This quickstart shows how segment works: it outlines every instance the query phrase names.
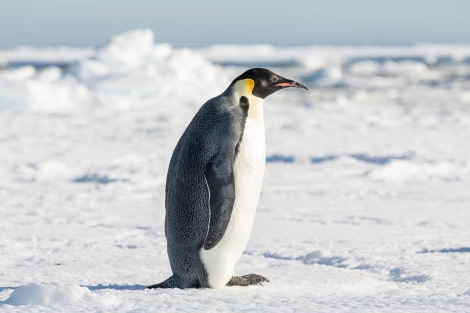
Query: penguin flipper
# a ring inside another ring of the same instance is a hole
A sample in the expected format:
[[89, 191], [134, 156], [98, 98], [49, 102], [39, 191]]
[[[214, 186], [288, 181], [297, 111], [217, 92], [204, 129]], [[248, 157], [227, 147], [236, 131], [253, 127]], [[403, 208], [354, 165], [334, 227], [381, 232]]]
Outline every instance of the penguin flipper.
[[220, 151], [218, 156], [215, 157], [213, 161], [208, 164], [205, 171], [205, 177], [209, 191], [209, 198], [210, 218], [208, 232], [204, 242], [204, 249], [209, 250], [217, 245], [222, 238], [229, 223], [235, 199], [235, 187], [233, 170], [231, 157], [225, 158]]

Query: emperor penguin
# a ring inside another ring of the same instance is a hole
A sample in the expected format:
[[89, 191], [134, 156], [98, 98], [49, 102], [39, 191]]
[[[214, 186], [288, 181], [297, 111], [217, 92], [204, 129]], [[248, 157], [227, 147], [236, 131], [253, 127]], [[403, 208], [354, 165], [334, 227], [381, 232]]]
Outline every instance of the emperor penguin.
[[265, 167], [265, 138], [263, 102], [266, 97], [283, 88], [292, 87], [307, 89], [305, 85], [283, 77], [263, 68], [252, 68], [235, 78], [225, 91], [218, 96], [207, 101], [196, 114], [177, 143], [171, 158], [167, 176], [165, 202], [166, 213], [165, 222], [165, 233], [167, 241], [167, 250], [173, 275], [164, 281], [147, 288], [211, 288], [218, 289], [228, 286], [244, 286], [260, 284], [269, 280], [255, 273], [241, 276], [234, 275], [234, 268], [247, 245], [251, 232], [261, 190]]

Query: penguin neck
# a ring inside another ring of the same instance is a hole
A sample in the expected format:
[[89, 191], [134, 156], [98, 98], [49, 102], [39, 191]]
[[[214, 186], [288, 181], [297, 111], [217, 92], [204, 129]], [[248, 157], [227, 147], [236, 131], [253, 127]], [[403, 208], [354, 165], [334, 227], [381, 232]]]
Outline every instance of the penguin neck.
[[251, 79], [245, 79], [236, 82], [232, 87], [232, 95], [233, 93], [235, 103], [239, 103], [242, 96], [247, 98], [249, 103], [248, 110], [248, 114], [247, 118], [256, 120], [264, 124], [264, 112], [263, 107], [264, 99], [254, 96], [252, 92], [254, 85], [254, 81]]

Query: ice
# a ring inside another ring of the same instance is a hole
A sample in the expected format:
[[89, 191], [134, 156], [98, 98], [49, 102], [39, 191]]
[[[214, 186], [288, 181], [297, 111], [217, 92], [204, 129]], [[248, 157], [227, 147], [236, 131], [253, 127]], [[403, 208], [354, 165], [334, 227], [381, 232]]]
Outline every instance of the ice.
[[[470, 256], [469, 252], [470, 222], [470, 114], [470, 46], [421, 44], [404, 47], [349, 47], [319, 46], [293, 47], [216, 45], [197, 48], [179, 48], [155, 41], [155, 35], [147, 28], [115, 35], [101, 47], [81, 49], [54, 47], [40, 49], [23, 47], [0, 51], [0, 225], [0, 312], [94, 312], [103, 311], [124, 312], [279, 311], [292, 312], [391, 312], [467, 312], [470, 305]], [[265, 66], [284, 76], [306, 83], [310, 90], [287, 89], [274, 94], [265, 100], [266, 146], [267, 159], [265, 180], [250, 242], [235, 270], [238, 274], [259, 273], [271, 280], [263, 286], [227, 288], [223, 290], [145, 290], [145, 286], [165, 280], [170, 274], [164, 230], [164, 202], [167, 167], [174, 146], [196, 111], [206, 100], [221, 93], [236, 76], [252, 66]]]

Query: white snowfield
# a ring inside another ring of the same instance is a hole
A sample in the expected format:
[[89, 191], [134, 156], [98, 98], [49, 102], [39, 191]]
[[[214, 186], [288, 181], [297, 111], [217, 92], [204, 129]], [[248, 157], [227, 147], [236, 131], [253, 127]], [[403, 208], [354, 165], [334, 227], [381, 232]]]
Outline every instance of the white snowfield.
[[[0, 50], [0, 312], [445, 312], [470, 312], [470, 46], [419, 45], [410, 47], [325, 47], [217, 46], [183, 50], [166, 44], [155, 44], [152, 31], [144, 29], [117, 35], [104, 47], [78, 50], [67, 48]], [[237, 274], [259, 273], [271, 280], [263, 286], [231, 287], [221, 290], [145, 290], [145, 286], [163, 281], [171, 275], [164, 236], [164, 190], [168, 163], [176, 142], [199, 107], [208, 99], [221, 93], [238, 74], [253, 66], [266, 66], [280, 75], [306, 83], [310, 91], [287, 89], [268, 97], [265, 102], [267, 164], [264, 185], [250, 243], [236, 267]]]

